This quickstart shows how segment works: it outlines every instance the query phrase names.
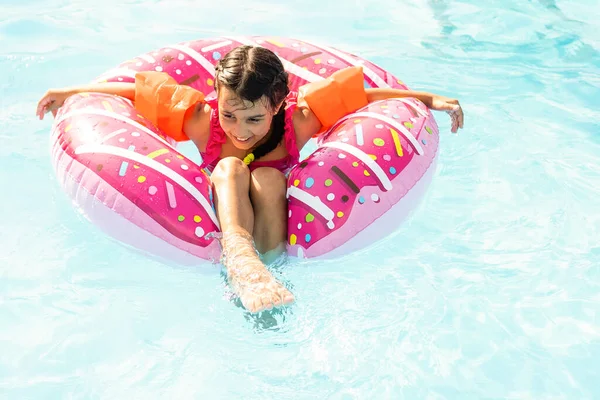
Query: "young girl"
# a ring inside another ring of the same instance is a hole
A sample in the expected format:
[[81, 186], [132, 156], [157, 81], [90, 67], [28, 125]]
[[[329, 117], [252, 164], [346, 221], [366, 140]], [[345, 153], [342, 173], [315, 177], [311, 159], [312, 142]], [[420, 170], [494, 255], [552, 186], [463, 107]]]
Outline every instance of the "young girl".
[[297, 92], [290, 92], [287, 74], [280, 59], [271, 51], [262, 47], [242, 46], [234, 49], [220, 60], [215, 69], [215, 96], [207, 97], [193, 88], [179, 84], [164, 72], [137, 72], [135, 83], [108, 83], [49, 90], [38, 103], [37, 114], [41, 120], [47, 112], [56, 112], [70, 95], [85, 92], [97, 92], [122, 96], [133, 101], [136, 109], [165, 133], [177, 141], [191, 140], [202, 154], [203, 167], [211, 171], [215, 207], [223, 235], [221, 241], [228, 279], [247, 310], [255, 312], [293, 302], [295, 297], [271, 275], [257, 253], [285, 249], [287, 229], [286, 173], [299, 161], [299, 152], [312, 137], [324, 131], [340, 118], [374, 101], [390, 98], [413, 97], [423, 101], [430, 109], [446, 111], [452, 116], [452, 133], [463, 127], [463, 113], [458, 101], [429, 93], [391, 89], [364, 89], [362, 67], [351, 67], [340, 70], [325, 80], [305, 85]]

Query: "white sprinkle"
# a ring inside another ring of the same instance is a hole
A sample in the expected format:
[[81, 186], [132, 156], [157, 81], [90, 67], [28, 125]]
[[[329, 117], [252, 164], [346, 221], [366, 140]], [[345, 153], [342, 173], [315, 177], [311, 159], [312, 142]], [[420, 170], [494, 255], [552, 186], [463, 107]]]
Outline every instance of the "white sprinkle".
[[333, 193], [329, 193], [327, 196], [327, 200], [332, 201], [335, 199], [335, 195]]
[[199, 226], [195, 228], [195, 235], [198, 237], [203, 237], [205, 233], [202, 227]]
[[290, 209], [288, 212], [288, 218], [291, 218], [292, 215], [292, 211]]
[[318, 164], [318, 166], [323, 166], [324, 164], [323, 160], [322, 162], [321, 160]]
[[302, 224], [300, 223], [298, 223], [297, 228], [300, 229], [302, 228]]
[[342, 153], [340, 153], [339, 155], [338, 153], [338, 158], [343, 159], [347, 158], [346, 157], [346, 155]]
[[192, 63], [190, 60], [187, 60], [186, 63], [186, 65], [190, 66]]
[[379, 197], [378, 195], [374, 193], [374, 194], [371, 195], [371, 199], [375, 202], [379, 201]]
[[176, 71], [176, 74], [180, 75], [178, 74], [181, 74], [181, 70], [180, 69], [176, 69], [175, 73]]
[[381, 124], [377, 124], [375, 127], [378, 129], [382, 129], [384, 126]]
[[179, 61], [180, 60], [184, 60], [184, 55], [180, 53], [178, 56]]
[[135, 132], [135, 131], [130, 134], [135, 137], [139, 137], [140, 135], [140, 133], [139, 132]]
[[189, 168], [186, 164], [182, 164], [181, 167], [181, 169], [186, 170], [190, 169]]
[[156, 66], [158, 67], [155, 67], [155, 70], [159, 72], [162, 72], [163, 70], [164, 69], [160, 66]]
[[137, 66], [139, 67], [142, 66], [143, 63], [141, 62], [137, 62], [136, 65]]
[[120, 141], [118, 142], [125, 142], [125, 140], [126, 139], [122, 138], [117, 139]]

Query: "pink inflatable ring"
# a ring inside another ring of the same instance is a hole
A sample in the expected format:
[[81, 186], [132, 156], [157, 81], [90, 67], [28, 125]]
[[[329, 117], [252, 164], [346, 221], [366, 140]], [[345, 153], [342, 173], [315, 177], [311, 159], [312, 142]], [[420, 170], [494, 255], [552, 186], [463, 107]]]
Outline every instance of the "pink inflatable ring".
[[[58, 180], [79, 211], [109, 235], [148, 254], [183, 264], [197, 264], [201, 259], [214, 261], [220, 258], [220, 246], [212, 233], [219, 232], [219, 223], [212, 205], [212, 193], [209, 175], [176, 149], [174, 143], [135, 110], [131, 102], [123, 98], [94, 93], [71, 96], [57, 114], [52, 128], [51, 141], [52, 160]], [[366, 247], [393, 232], [417, 205], [427, 189], [435, 168], [439, 137], [437, 125], [429, 109], [419, 100], [403, 98], [373, 103], [341, 119], [316, 141], [317, 149], [290, 171], [288, 182], [288, 254], [304, 258], [340, 256]], [[217, 37], [168, 46], [125, 62], [99, 77], [96, 82], [134, 82], [136, 72], [151, 70], [167, 72], [178, 82], [208, 93], [213, 91], [214, 65], [226, 53], [238, 45], [249, 44], [269, 48], [281, 58], [289, 75], [292, 91], [304, 84], [325, 78], [341, 68], [362, 64], [366, 86], [408, 89], [400, 80], [367, 60], [333, 48], [288, 38], [260, 37]]]

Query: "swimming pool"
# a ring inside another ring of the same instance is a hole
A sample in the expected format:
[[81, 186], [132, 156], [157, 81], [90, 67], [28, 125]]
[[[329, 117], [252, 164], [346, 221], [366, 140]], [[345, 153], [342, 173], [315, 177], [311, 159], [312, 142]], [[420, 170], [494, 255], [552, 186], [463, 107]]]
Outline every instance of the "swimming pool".
[[[1, 229], [0, 288], [0, 397], [12, 399], [180, 398], [217, 399], [396, 399], [543, 398], [590, 399], [599, 397], [600, 319], [600, 58], [599, 9], [592, 0], [578, 1], [432, 2], [404, 2], [383, 7], [381, 2], [357, 0], [345, 9], [342, 1], [293, 3], [225, 1], [201, 6], [190, 1], [57, 1], [3, 1], [0, 23], [0, 136]], [[465, 128], [459, 135], [450, 134], [447, 115], [435, 114], [442, 130], [438, 171], [421, 208], [393, 236], [357, 254], [329, 262], [290, 260], [277, 271], [298, 299], [293, 307], [255, 317], [247, 314], [233, 302], [218, 267], [184, 268], [162, 264], [125, 249], [90, 225], [74, 211], [55, 180], [50, 164], [48, 142], [50, 122], [34, 119], [35, 103], [47, 88], [85, 82], [131, 56], [175, 42], [203, 37], [234, 34], [280, 35], [319, 41], [363, 55], [404, 79], [413, 88], [459, 97], [466, 113]]]

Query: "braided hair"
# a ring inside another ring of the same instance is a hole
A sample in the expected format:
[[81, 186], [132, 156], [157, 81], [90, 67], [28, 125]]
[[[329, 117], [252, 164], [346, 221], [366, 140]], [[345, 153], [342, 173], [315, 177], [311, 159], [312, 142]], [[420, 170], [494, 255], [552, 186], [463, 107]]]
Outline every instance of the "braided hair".
[[224, 86], [235, 93], [239, 98], [253, 103], [265, 97], [273, 111], [280, 103], [282, 105], [273, 119], [270, 133], [264, 142], [258, 145], [244, 160], [246, 164], [262, 157], [276, 148], [284, 138], [285, 122], [285, 99], [289, 92], [288, 75], [281, 61], [276, 54], [266, 48], [243, 45], [232, 50], [228, 53], [217, 63], [215, 71], [215, 88], [218, 92], [220, 86]]

